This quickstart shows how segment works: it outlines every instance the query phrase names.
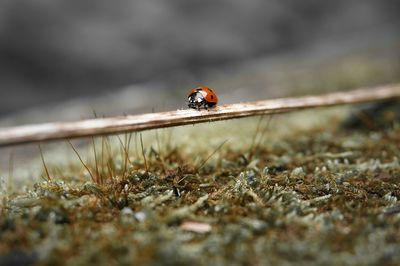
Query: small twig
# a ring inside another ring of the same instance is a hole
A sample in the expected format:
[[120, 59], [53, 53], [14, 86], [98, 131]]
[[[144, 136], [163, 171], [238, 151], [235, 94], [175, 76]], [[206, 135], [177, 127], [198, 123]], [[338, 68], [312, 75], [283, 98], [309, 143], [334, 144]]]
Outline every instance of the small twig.
[[125, 132], [134, 132], [152, 129], [199, 123], [223, 120], [275, 113], [283, 113], [308, 108], [322, 107], [346, 104], [350, 104], [382, 100], [400, 97], [400, 84], [395, 84], [366, 89], [361, 89], [344, 92], [339, 92], [316, 96], [306, 96], [294, 98], [285, 98], [243, 103], [218, 106], [212, 110], [206, 111], [199, 111], [191, 109], [173, 111], [169, 112], [151, 113], [140, 115], [131, 115], [109, 118], [102, 118], [86, 120], [74, 122], [63, 122], [21, 126], [4, 129], [0, 131], [0, 146], [3, 146], [35, 142], [100, 135], [113, 134]]

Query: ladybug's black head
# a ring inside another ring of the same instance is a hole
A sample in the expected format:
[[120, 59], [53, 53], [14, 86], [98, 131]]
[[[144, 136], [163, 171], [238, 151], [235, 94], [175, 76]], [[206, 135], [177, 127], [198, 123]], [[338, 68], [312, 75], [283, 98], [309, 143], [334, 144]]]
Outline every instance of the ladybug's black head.
[[188, 96], [188, 107], [191, 108], [195, 109], [199, 109], [205, 104], [205, 100], [203, 94], [200, 92], [194, 92]]

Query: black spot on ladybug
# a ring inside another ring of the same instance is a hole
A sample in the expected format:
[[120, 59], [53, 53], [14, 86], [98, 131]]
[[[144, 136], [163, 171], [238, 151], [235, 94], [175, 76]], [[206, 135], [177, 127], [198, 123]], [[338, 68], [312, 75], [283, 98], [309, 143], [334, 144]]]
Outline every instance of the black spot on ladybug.
[[214, 98], [212, 94], [211, 97], [212, 100]]

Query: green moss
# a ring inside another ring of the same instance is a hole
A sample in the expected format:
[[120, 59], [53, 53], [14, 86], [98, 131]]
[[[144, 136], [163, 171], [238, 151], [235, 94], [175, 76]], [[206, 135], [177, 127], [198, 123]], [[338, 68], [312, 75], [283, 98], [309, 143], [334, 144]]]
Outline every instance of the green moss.
[[[51, 180], [38, 182], [27, 190], [3, 196], [0, 220], [0, 262], [9, 259], [14, 254], [25, 254], [18, 257], [44, 264], [86, 265], [133, 264], [299, 264], [347, 264], [352, 265], [375, 264], [396, 265], [400, 259], [400, 235], [397, 230], [400, 224], [399, 190], [400, 172], [399, 158], [400, 150], [399, 142], [400, 128], [396, 122], [384, 130], [351, 130], [339, 125], [348, 109], [343, 107], [319, 111], [317, 115], [314, 110], [283, 116], [275, 116], [267, 128], [256, 132], [258, 119], [244, 119], [143, 133], [147, 172], [139, 141], [135, 135], [97, 139], [95, 143], [97, 154], [93, 157], [93, 149], [79, 154], [92, 154], [83, 158], [96, 182], [79, 161], [63, 163], [53, 162], [44, 153]], [[209, 232], [186, 230], [181, 224], [189, 221], [212, 225]], [[62, 176], [57, 174], [56, 168], [66, 169]], [[269, 119], [263, 119], [261, 123], [266, 124]]]

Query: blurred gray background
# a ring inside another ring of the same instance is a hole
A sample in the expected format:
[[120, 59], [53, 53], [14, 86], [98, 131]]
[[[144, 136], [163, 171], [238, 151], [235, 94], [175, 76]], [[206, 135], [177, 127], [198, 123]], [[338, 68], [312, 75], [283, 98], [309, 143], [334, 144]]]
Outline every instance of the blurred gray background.
[[[223, 0], [219, 1], [181, 0], [149, 0], [127, 1], [90, 0], [72, 1], [37, 0], [2, 0], [0, 4], [0, 126], [60, 120], [72, 120], [93, 116], [93, 110], [102, 116], [130, 113], [158, 111], [177, 108], [186, 108], [186, 94], [190, 88], [202, 84], [214, 87], [219, 92], [222, 103], [308, 93], [310, 89], [346, 89], [353, 86], [390, 82], [399, 79], [400, 39], [400, 3], [394, 0], [378, 1], [369, 0], [339, 1]], [[330, 83], [329, 79], [337, 73], [345, 76], [345, 82]]]

